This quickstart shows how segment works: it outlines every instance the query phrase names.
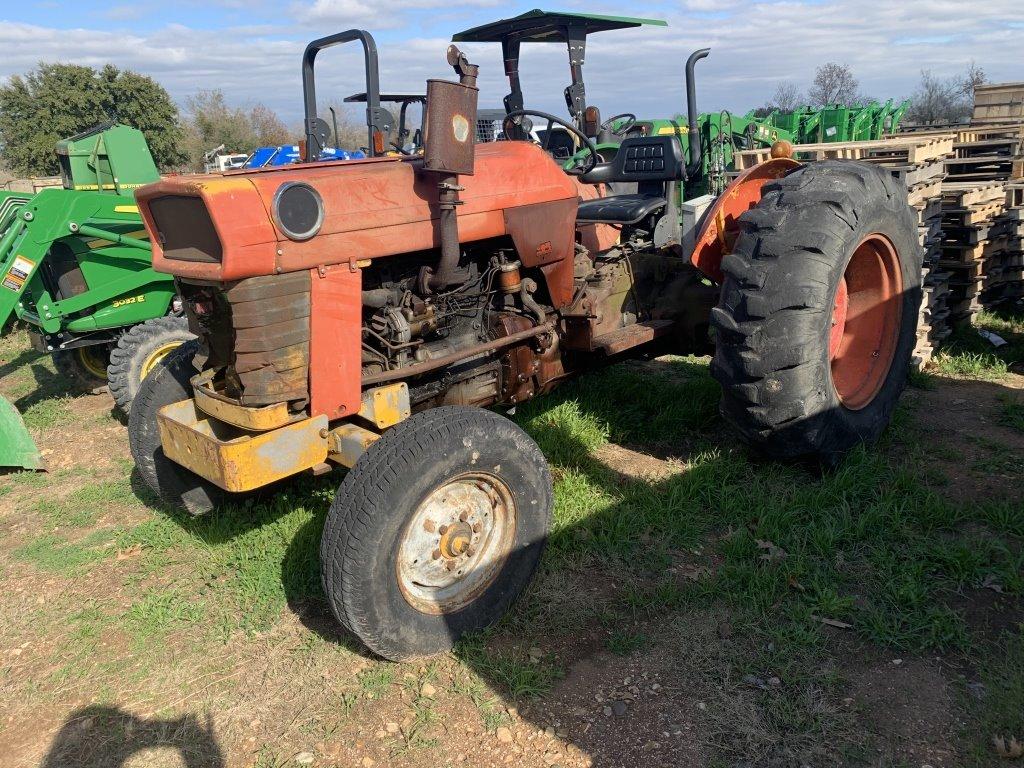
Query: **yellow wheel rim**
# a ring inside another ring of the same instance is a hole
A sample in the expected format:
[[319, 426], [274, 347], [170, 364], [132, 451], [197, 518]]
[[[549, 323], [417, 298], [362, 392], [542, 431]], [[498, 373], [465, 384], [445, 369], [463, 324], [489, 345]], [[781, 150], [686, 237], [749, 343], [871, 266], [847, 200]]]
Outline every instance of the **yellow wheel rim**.
[[95, 346], [79, 347], [76, 352], [79, 361], [84, 368], [92, 375], [104, 381], [107, 377], [106, 364], [102, 354], [96, 354], [96, 350], [101, 348], [97, 345]]
[[162, 345], [152, 352], [142, 365], [140, 380], [144, 380], [155, 367], [169, 354], [182, 343], [178, 341], [176, 342], [170, 342]]

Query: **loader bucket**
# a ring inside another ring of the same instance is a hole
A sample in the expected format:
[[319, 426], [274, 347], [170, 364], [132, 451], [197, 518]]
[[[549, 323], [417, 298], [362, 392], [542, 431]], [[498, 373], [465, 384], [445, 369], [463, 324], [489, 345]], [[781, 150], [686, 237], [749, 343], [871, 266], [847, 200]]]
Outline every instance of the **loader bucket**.
[[6, 398], [0, 397], [0, 471], [4, 468], [18, 468], [30, 470], [44, 470], [42, 457], [16, 408]]

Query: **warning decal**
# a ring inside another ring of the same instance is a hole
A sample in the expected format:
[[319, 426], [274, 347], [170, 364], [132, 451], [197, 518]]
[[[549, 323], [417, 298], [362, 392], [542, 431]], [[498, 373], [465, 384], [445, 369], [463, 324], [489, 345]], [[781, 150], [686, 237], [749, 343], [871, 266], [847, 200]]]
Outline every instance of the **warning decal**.
[[13, 263], [5, 275], [1, 285], [5, 288], [16, 292], [20, 292], [36, 263], [18, 255], [15, 259]]

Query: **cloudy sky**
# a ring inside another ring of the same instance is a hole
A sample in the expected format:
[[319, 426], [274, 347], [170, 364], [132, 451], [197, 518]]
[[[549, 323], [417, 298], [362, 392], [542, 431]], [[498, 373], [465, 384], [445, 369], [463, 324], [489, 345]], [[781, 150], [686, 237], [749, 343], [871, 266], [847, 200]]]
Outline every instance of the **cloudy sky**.
[[[816, 65], [830, 60], [849, 64], [860, 81], [862, 93], [881, 98], [911, 95], [924, 68], [944, 77], [960, 74], [973, 59], [993, 81], [1024, 80], [1024, 22], [1019, 11], [1024, 0], [795, 0], [652, 0], [629, 8], [611, 3], [564, 0], [548, 9], [634, 14], [667, 20], [668, 25], [594, 35], [589, 45], [585, 69], [589, 97], [606, 115], [625, 110], [648, 116], [665, 116], [683, 110], [683, 64], [690, 50], [710, 45], [713, 53], [698, 68], [698, 100], [702, 112], [723, 108], [741, 112], [764, 102], [781, 80], [806, 88]], [[373, 31], [380, 51], [382, 88], [422, 92], [425, 78], [450, 74], [443, 55], [452, 32], [535, 8], [535, 3], [464, 0], [143, 0], [122, 4], [85, 0], [0, 0], [0, 80], [29, 69], [42, 60], [98, 65], [108, 62], [153, 76], [180, 102], [199, 89], [220, 87], [234, 104], [266, 103], [292, 123], [301, 114], [300, 57], [305, 41], [356, 26]], [[567, 56], [562, 45], [525, 46], [522, 63], [527, 107], [564, 113], [561, 90], [568, 81]], [[318, 92], [323, 98], [340, 97], [362, 89], [362, 57], [340, 49], [322, 54], [318, 64]], [[481, 67], [481, 107], [499, 106], [505, 90], [498, 45], [463, 46]]]

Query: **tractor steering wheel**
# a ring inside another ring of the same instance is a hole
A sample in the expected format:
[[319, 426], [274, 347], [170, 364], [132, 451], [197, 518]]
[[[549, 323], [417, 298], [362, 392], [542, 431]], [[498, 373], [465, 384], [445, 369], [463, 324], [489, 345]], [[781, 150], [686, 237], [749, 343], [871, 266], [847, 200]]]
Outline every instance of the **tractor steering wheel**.
[[597, 150], [591, 139], [573, 124], [552, 114], [539, 111], [522, 109], [509, 112], [503, 122], [503, 129], [507, 138], [515, 140], [527, 140], [528, 136], [521, 123], [515, 119], [530, 116], [535, 116], [547, 121], [547, 126], [544, 139], [541, 145], [543, 150], [547, 153], [551, 138], [553, 125], [559, 125], [579, 140], [583, 147], [588, 150], [589, 164], [564, 171], [571, 175], [582, 175], [593, 169], [597, 162]]
[[601, 131], [607, 130], [611, 130], [613, 123], [617, 120], [623, 118], [627, 119], [626, 123], [613, 132], [618, 135], [623, 135], [636, 125], [637, 121], [637, 116], [632, 113], [620, 113], [609, 118], [601, 123], [599, 127]]

